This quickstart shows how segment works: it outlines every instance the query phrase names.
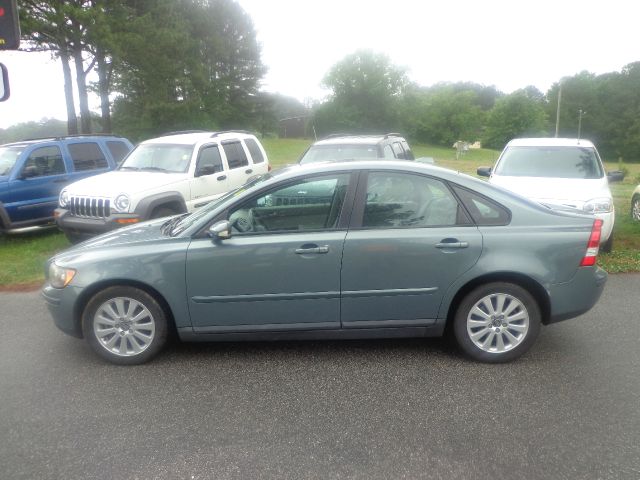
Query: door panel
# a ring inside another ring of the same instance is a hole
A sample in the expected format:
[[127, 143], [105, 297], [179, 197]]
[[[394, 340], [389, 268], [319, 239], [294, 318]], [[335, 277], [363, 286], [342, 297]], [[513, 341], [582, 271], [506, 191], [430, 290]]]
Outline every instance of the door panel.
[[214, 242], [210, 239], [197, 239], [192, 242], [187, 255], [186, 271], [187, 287], [192, 323], [195, 329], [214, 331], [236, 331], [286, 328], [339, 328], [339, 317], [340, 266], [346, 232], [340, 231], [303, 233], [236, 236], [224, 241]]

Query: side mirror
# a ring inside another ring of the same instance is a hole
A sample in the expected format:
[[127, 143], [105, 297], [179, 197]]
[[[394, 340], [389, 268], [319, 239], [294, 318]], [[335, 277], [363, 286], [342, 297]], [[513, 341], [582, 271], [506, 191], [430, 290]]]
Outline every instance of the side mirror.
[[195, 177], [205, 176], [210, 175], [216, 173], [215, 168], [213, 165], [206, 165], [201, 167], [200, 167], [196, 170]]
[[223, 220], [211, 226], [208, 230], [208, 235], [212, 238], [218, 240], [222, 240], [226, 239], [231, 238], [231, 223], [227, 220]]
[[492, 169], [491, 167], [479, 167], [477, 170], [477, 175], [485, 177], [490, 177]]
[[35, 166], [28, 166], [23, 169], [23, 170], [18, 178], [22, 180], [29, 178], [31, 178], [37, 176], [37, 170]]
[[618, 182], [623, 181], [625, 175], [623, 171], [612, 171], [607, 173], [607, 178], [609, 182]]

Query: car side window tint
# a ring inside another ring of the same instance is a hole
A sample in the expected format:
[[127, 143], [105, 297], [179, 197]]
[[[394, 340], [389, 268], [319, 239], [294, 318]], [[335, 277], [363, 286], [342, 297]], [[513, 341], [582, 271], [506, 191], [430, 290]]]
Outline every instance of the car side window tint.
[[402, 145], [398, 142], [394, 142], [392, 145], [393, 150], [396, 156], [396, 158], [401, 159], [405, 159], [404, 149], [403, 149]]
[[76, 171], [83, 171], [100, 169], [104, 169], [108, 168], [108, 163], [97, 143], [93, 142], [88, 142], [84, 143], [74, 143], [67, 145]]
[[109, 150], [116, 164], [119, 164], [129, 152], [130, 148], [124, 142], [120, 141], [107, 141], [106, 143]]
[[366, 200], [362, 224], [363, 228], [412, 228], [438, 226], [447, 226], [468, 223], [457, 201], [451, 192], [443, 182], [432, 178], [413, 174], [382, 172], [370, 172], [368, 180]]
[[222, 160], [219, 149], [217, 145], [211, 145], [201, 148], [199, 156], [196, 174], [203, 175], [208, 175], [220, 172], [224, 170]]
[[461, 200], [471, 216], [474, 222], [478, 225], [490, 226], [493, 225], [506, 225], [510, 223], [511, 217], [509, 210], [495, 202], [477, 193], [458, 186], [453, 186], [454, 190]]
[[265, 159], [260, 148], [258, 144], [255, 139], [250, 138], [246, 138], [245, 142], [253, 160], [254, 165], [255, 164], [264, 162]]
[[45, 147], [37, 148], [31, 152], [25, 163], [22, 171], [22, 175], [29, 178], [56, 175], [65, 173], [65, 167], [63, 158], [59, 146], [49, 146]]
[[230, 169], [240, 168], [249, 165], [248, 160], [244, 150], [240, 142], [238, 140], [233, 142], [228, 142], [222, 144], [227, 160]]
[[326, 230], [336, 228], [344, 201], [349, 181], [349, 174], [340, 174], [312, 178], [272, 190], [267, 193], [248, 201], [231, 211], [229, 217], [234, 232], [245, 233], [276, 232], [284, 232], [314, 230]]
[[406, 141], [402, 141], [401, 143], [404, 149], [405, 153], [405, 159], [412, 160], [416, 159], [415, 158], [414, 155]]
[[386, 144], [383, 150], [383, 152], [384, 158], [389, 159], [395, 159], [396, 157], [390, 144]]

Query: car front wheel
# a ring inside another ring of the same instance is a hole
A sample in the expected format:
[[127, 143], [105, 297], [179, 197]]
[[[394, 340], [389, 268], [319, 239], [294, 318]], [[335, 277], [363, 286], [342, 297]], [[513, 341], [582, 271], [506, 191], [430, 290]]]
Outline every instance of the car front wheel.
[[153, 357], [165, 344], [167, 336], [167, 322], [165, 313], [154, 297], [140, 289], [127, 286], [117, 286], [107, 288], [93, 296], [86, 306], [83, 315], [83, 332], [93, 350], [111, 363], [130, 365], [144, 363]]
[[528, 291], [516, 284], [500, 282], [495, 282], [478, 287], [465, 296], [457, 309], [454, 319], [454, 335], [459, 346], [466, 355], [476, 360], [489, 363], [498, 363], [511, 361], [521, 356], [533, 345], [540, 330], [541, 318], [540, 309], [536, 301]]

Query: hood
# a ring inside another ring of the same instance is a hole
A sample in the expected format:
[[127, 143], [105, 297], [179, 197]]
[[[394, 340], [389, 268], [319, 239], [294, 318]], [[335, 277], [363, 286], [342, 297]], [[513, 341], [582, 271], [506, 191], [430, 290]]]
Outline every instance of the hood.
[[187, 178], [187, 174], [183, 173], [172, 173], [154, 172], [113, 171], [89, 177], [71, 184], [67, 189], [70, 195], [87, 196], [96, 196], [108, 198], [113, 198], [122, 193], [140, 193], [150, 190], [181, 182]]
[[168, 218], [161, 218], [117, 229], [107, 233], [97, 236], [73, 246], [62, 253], [61, 255], [76, 254], [97, 248], [109, 247], [121, 245], [130, 245], [155, 242], [169, 240], [173, 238], [163, 234], [161, 226], [168, 221]]
[[599, 179], [576, 179], [533, 177], [519, 177], [492, 175], [489, 182], [514, 192], [532, 200], [552, 205], [563, 205], [579, 209], [588, 201], [595, 198], [611, 198], [611, 194], [606, 177]]

